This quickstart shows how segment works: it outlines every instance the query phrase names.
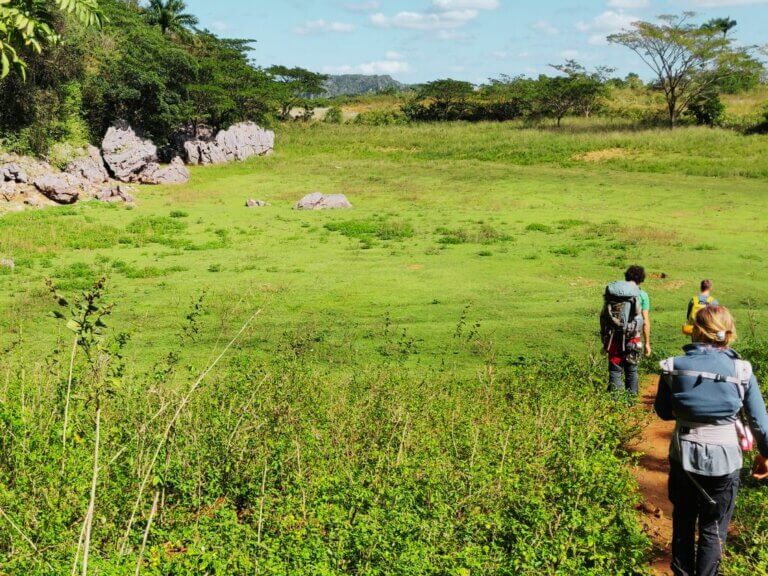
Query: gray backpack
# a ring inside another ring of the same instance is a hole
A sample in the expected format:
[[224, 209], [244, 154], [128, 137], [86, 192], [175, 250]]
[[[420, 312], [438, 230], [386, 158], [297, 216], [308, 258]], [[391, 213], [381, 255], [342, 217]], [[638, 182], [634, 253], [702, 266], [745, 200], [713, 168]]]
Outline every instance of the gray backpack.
[[618, 350], [625, 353], [630, 341], [640, 336], [643, 323], [641, 312], [640, 288], [633, 282], [618, 281], [607, 285], [604, 295], [604, 303], [602, 312], [600, 316], [601, 336], [603, 347], [606, 352]]

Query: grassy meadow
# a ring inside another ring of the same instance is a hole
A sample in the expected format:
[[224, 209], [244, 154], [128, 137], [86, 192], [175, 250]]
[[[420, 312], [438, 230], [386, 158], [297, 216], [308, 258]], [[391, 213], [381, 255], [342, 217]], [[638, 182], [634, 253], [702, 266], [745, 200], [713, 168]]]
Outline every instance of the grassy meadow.
[[[397, 333], [412, 360], [429, 364], [450, 347], [460, 318], [476, 327], [478, 354], [492, 351], [504, 363], [522, 356], [594, 352], [601, 289], [630, 263], [644, 263], [651, 276], [647, 288], [653, 300], [656, 343], [667, 351], [677, 348], [686, 303], [702, 277], [712, 277], [720, 300], [734, 308], [744, 329], [751, 315], [758, 325], [766, 320], [768, 264], [759, 249], [765, 236], [768, 140], [709, 129], [629, 132], [578, 124], [562, 132], [521, 130], [505, 125], [388, 127], [322, 126], [280, 128], [275, 155], [243, 164], [194, 169], [190, 185], [174, 188], [142, 188], [135, 209], [90, 204], [3, 216], [0, 255], [16, 259], [16, 271], [0, 276], [4, 339], [24, 339], [41, 354], [58, 338], [43, 278], [50, 277], [64, 293], [82, 289], [100, 275], [107, 275], [117, 324], [132, 332], [131, 359], [140, 364], [153, 349], [161, 351], [194, 301], [205, 293], [206, 329], [198, 350], [204, 357], [218, 338], [233, 333], [249, 309], [265, 307], [258, 336], [251, 343], [254, 354], [272, 355], [285, 340], [296, 340], [320, 361], [364, 361], [379, 351], [384, 333]], [[356, 208], [350, 211], [310, 213], [291, 210], [295, 200], [315, 190], [346, 193]], [[246, 198], [266, 200], [272, 205], [262, 209], [245, 209]]]
[[[391, 126], [280, 126], [274, 155], [239, 164], [194, 169], [188, 186], [140, 188], [135, 207], [89, 203], [0, 216], [0, 257], [14, 258], [16, 266], [0, 275], [0, 344], [4, 350], [0, 386], [0, 574], [45, 576], [79, 571], [88, 546], [91, 572], [106, 575], [378, 575], [646, 574], [649, 547], [634, 509], [638, 501], [627, 447], [647, 416], [607, 393], [596, 331], [602, 288], [633, 262], [648, 267], [656, 355], [672, 353], [684, 342], [680, 330], [687, 302], [702, 277], [714, 279], [717, 297], [735, 310], [748, 347], [765, 360], [768, 257], [762, 251], [768, 229], [768, 137], [747, 137], [721, 130], [640, 131], [616, 123], [572, 121], [561, 131], [525, 129], [513, 124]], [[765, 572], [764, 489], [747, 481], [736, 520], [739, 534], [728, 563], [729, 575]], [[46, 283], [48, 277], [66, 299], [90, 288], [100, 276], [108, 277], [106, 296], [91, 303], [115, 302], [101, 336], [97, 325], [78, 348]], [[355, 209], [304, 213], [291, 209], [296, 200], [312, 191], [347, 194]], [[212, 373], [198, 377], [257, 308], [263, 310]], [[248, 197], [271, 203], [265, 208], [245, 208]]]

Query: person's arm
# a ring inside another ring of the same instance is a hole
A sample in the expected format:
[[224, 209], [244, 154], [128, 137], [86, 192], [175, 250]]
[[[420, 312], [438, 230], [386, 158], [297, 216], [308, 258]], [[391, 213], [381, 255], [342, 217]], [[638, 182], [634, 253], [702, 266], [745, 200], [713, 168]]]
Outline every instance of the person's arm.
[[686, 325], [690, 320], [691, 314], [693, 307], [694, 303], [693, 300], [690, 300], [687, 307], [686, 318]]
[[644, 322], [643, 325], [643, 329], [645, 352], [646, 356], [650, 357], [652, 353], [651, 342], [651, 324], [649, 312], [648, 310], [643, 310], [642, 314]]
[[662, 375], [659, 380], [654, 406], [654, 410], [659, 417], [663, 420], [674, 420], [675, 416], [673, 412], [672, 401], [672, 395], [668, 376]]
[[756, 459], [753, 474], [754, 478], [761, 480], [768, 479], [768, 412], [756, 377], [753, 375], [751, 379], [750, 384], [746, 391], [744, 401], [744, 408], [748, 418], [750, 427], [756, 438], [759, 454]]

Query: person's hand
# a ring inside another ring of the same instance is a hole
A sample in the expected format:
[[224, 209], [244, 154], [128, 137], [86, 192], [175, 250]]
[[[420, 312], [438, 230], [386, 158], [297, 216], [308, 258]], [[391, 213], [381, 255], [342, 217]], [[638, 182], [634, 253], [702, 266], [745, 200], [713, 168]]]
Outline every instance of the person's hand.
[[764, 480], [768, 479], [768, 461], [765, 457], [760, 454], [759, 453], [755, 460], [754, 466], [752, 472], [752, 477], [757, 480]]
[[646, 342], [645, 345], [645, 355], [646, 357], [650, 357], [652, 354], [652, 350], [651, 346], [649, 342]]

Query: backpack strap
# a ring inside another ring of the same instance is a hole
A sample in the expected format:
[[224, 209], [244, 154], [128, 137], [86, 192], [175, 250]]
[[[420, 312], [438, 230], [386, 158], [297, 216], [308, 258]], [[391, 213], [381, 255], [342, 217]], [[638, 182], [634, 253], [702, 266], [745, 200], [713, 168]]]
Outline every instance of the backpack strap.
[[739, 385], [738, 388], [741, 400], [743, 401], [750, 384], [753, 373], [752, 365], [747, 361], [740, 359], [734, 359], [736, 370], [736, 377], [739, 381]]
[[673, 357], [659, 362], [663, 375], [680, 376], [684, 376], [707, 379], [717, 382], [724, 382], [736, 385], [742, 403], [750, 384], [753, 371], [751, 364], [749, 362], [739, 359], [734, 359], [736, 374], [733, 376], [726, 376], [717, 373], [711, 372], [688, 370], [676, 370], [674, 364], [675, 358]]
[[661, 361], [659, 364], [663, 374], [667, 375], [671, 375], [675, 373], [674, 365], [675, 357], [671, 357]]

